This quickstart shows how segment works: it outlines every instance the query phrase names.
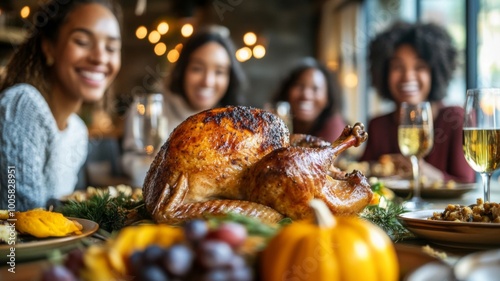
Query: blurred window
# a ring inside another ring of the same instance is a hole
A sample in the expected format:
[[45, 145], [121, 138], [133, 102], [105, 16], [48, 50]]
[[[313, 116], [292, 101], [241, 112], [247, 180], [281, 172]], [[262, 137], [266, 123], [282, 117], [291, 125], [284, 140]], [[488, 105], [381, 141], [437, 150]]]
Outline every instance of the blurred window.
[[465, 101], [466, 83], [466, 32], [465, 1], [449, 0], [442, 0], [438, 1], [432, 0], [420, 0], [414, 10], [420, 13], [420, 20], [423, 22], [432, 22], [445, 27], [453, 39], [458, 50], [458, 66], [453, 78], [448, 88], [448, 94], [445, 100], [446, 104], [463, 105]]
[[500, 87], [500, 15], [500, 1], [496, 0], [481, 0], [480, 2], [477, 27], [478, 27], [477, 56], [478, 63], [477, 72], [477, 85], [480, 87]]
[[[480, 0], [467, 7], [467, 1], [447, 0], [420, 0], [416, 10], [419, 11], [421, 21], [426, 22], [435, 22], [445, 26], [453, 38], [459, 51], [459, 65], [454, 78], [450, 86], [447, 100], [451, 103], [458, 103], [463, 104], [466, 88], [483, 87], [500, 87], [500, 52], [498, 48], [500, 45], [500, 1], [496, 0]], [[466, 57], [466, 45], [467, 35], [477, 39], [470, 46], [472, 50], [468, 52], [469, 58]], [[474, 76], [466, 83], [466, 67], [469, 68], [469, 74]], [[470, 19], [477, 20], [475, 22], [467, 24], [466, 19], [467, 15]]]
[[448, 89], [448, 93], [444, 103], [448, 105], [456, 105], [463, 106], [467, 88], [484, 87], [500, 87], [500, 0], [393, 0], [347, 1], [329, 0], [325, 6], [320, 56], [330, 66], [339, 72], [341, 78], [351, 72], [357, 74], [359, 83], [352, 87], [348, 87], [343, 83], [346, 106], [344, 110], [345, 116], [350, 120], [366, 122], [371, 118], [389, 111], [393, 109], [393, 103], [382, 99], [375, 94], [375, 90], [371, 85], [368, 73], [367, 49], [370, 41], [377, 33], [385, 29], [395, 20], [401, 19], [410, 22], [433, 22], [441, 25], [447, 30], [453, 39], [458, 50], [458, 65]]

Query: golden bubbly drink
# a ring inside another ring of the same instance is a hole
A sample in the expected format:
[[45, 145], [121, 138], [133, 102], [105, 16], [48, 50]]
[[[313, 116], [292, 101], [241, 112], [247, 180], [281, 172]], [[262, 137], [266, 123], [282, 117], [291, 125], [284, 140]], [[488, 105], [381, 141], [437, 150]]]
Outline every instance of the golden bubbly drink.
[[405, 156], [410, 156], [414, 155], [418, 158], [423, 157], [429, 153], [433, 145], [433, 136], [431, 131], [428, 126], [399, 126], [398, 131], [398, 140], [399, 146], [401, 153]]
[[500, 129], [474, 129], [464, 128], [463, 133], [463, 147], [465, 158], [471, 167], [476, 171], [482, 173], [490, 173], [500, 167]]

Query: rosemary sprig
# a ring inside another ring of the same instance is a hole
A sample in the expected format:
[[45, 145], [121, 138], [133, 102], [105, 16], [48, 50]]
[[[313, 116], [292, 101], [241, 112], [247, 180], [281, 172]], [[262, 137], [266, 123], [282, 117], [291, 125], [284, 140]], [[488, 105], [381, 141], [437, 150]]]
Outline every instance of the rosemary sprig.
[[361, 217], [370, 221], [382, 228], [391, 238], [395, 242], [405, 239], [414, 237], [414, 235], [401, 225], [397, 218], [397, 216], [405, 212], [406, 211], [402, 205], [398, 204], [393, 201], [386, 201], [387, 203], [385, 207], [383, 208], [378, 205], [371, 205], [366, 207], [364, 211], [360, 215]]
[[82, 218], [94, 221], [99, 224], [100, 228], [110, 232], [120, 229], [129, 224], [130, 220], [136, 220], [149, 217], [146, 212], [143, 200], [133, 200], [130, 195], [119, 192], [116, 197], [111, 197], [109, 193], [97, 194], [93, 195], [86, 200], [81, 202], [71, 200], [61, 207], [58, 211], [62, 213], [64, 216]]

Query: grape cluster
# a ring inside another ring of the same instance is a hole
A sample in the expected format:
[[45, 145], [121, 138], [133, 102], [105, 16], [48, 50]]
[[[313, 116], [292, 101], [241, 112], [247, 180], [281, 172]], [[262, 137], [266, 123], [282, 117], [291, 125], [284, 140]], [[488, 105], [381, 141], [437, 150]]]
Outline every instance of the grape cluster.
[[84, 267], [83, 258], [83, 252], [80, 248], [76, 248], [68, 253], [64, 260], [62, 264], [53, 265], [48, 267], [42, 272], [41, 281], [75, 281], [79, 280], [78, 278], [80, 270]]
[[231, 222], [222, 222], [216, 229], [210, 229], [205, 221], [201, 220], [188, 221], [184, 226], [185, 243], [175, 244], [167, 248], [163, 248], [153, 244], [141, 251], [134, 252], [129, 259], [129, 268], [136, 280], [149, 281], [182, 280], [214, 280], [249, 281], [253, 279], [253, 272], [242, 255], [238, 253], [238, 249], [244, 242], [247, 237], [247, 229], [242, 225]]

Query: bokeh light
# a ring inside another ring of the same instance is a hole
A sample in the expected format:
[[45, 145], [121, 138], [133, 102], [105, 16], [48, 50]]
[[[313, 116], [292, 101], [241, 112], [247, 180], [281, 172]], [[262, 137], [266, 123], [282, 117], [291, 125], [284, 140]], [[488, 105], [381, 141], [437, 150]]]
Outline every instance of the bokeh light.
[[242, 47], [236, 51], [236, 58], [239, 62], [243, 62], [246, 61], [251, 58], [252, 54], [252, 50], [248, 47]]
[[181, 33], [183, 37], [187, 37], [191, 36], [194, 30], [193, 26], [191, 24], [187, 23], [183, 25], [181, 29]]
[[145, 150], [146, 154], [150, 155], [154, 152], [154, 148], [153, 145], [147, 145], [145, 148]]
[[243, 39], [244, 43], [248, 46], [251, 46], [255, 44], [257, 40], [257, 37], [255, 33], [251, 32], [246, 32], [248, 33], [244, 34]]
[[158, 43], [161, 37], [161, 36], [159, 32], [155, 30], [154, 30], [150, 32], [148, 38], [149, 42], [153, 44]]
[[178, 60], [180, 52], [175, 49], [173, 49], [169, 51], [167, 55], [167, 58], [170, 63], [174, 63]]
[[255, 45], [253, 49], [253, 55], [256, 59], [260, 59], [264, 57], [266, 53], [266, 50], [264, 46], [260, 45]]
[[20, 10], [20, 14], [21, 18], [27, 18], [30, 14], [30, 8], [29, 6], [25, 6]]
[[147, 35], [148, 32], [146, 27], [144, 26], [139, 26], [136, 30], [135, 34], [138, 39], [144, 39]]
[[164, 22], [160, 22], [157, 27], [157, 31], [162, 35], [164, 35], [168, 32], [169, 28], [169, 27], [168, 23], [163, 21]]
[[347, 73], [344, 77], [344, 85], [348, 88], [355, 88], [358, 84], [358, 78], [356, 73], [350, 72], [351, 73]]
[[335, 60], [329, 60], [327, 63], [327, 68], [328, 68], [333, 71], [337, 71], [339, 66], [338, 62]]
[[145, 113], [145, 108], [144, 104], [138, 103], [136, 106], [137, 113], [141, 115], [144, 115]]
[[167, 49], [166, 43], [160, 42], [154, 46], [154, 51], [157, 56], [161, 56], [165, 54]]

